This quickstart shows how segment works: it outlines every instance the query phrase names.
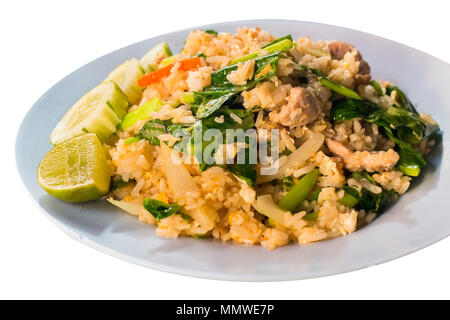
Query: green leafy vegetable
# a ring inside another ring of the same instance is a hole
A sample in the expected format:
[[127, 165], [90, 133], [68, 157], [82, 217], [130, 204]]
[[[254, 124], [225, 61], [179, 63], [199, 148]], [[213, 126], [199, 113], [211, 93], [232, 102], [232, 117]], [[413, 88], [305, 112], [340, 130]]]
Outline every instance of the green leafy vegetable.
[[361, 118], [382, 128], [387, 137], [398, 145], [400, 158], [398, 168], [404, 173], [408, 175], [417, 176], [420, 172], [420, 168], [426, 165], [426, 163], [422, 156], [410, 144], [419, 143], [426, 135], [426, 125], [416, 113], [394, 106], [386, 110], [380, 109], [377, 105], [365, 100], [361, 101], [352, 99], [344, 99], [334, 102], [330, 115], [333, 120], [342, 121], [357, 118]]
[[268, 47], [270, 47], [275, 44], [282, 41], [286, 40], [286, 39], [291, 41], [292, 43], [293, 39], [291, 35], [286, 35], [286, 36], [278, 38], [266, 45], [261, 48], [264, 49]]
[[376, 194], [366, 190], [362, 188], [361, 197], [358, 206], [359, 209], [363, 209], [367, 212], [379, 212], [385, 209], [390, 203], [396, 199], [397, 195], [393, 190], [388, 191], [384, 190], [380, 193]]
[[179, 214], [183, 220], [190, 221], [193, 219], [188, 215], [181, 212]]
[[210, 232], [207, 232], [203, 234], [194, 234], [193, 237], [197, 239], [208, 239], [212, 237]]
[[294, 64], [294, 69], [301, 71], [309, 71], [316, 75], [321, 84], [325, 87], [343, 96], [358, 100], [363, 100], [355, 91], [348, 88], [336, 82], [329, 79], [322, 74], [318, 69], [304, 65], [302, 65]]
[[291, 189], [291, 188], [294, 184], [294, 177], [292, 176], [284, 176], [286, 177], [279, 178], [275, 181], [277, 185], [281, 186], [282, 190], [285, 191]]
[[[226, 66], [218, 70], [217, 70], [211, 74], [211, 87], [214, 88], [214, 91], [219, 91], [214, 87], [224, 87], [225, 85], [229, 85], [234, 86], [227, 80], [227, 76], [232, 72], [238, 69], [238, 65], [237, 64], [233, 64], [233, 65]], [[228, 91], [232, 91], [232, 89], [226, 88]], [[209, 88], [207, 86], [206, 90], [208, 91]]]
[[224, 95], [223, 95], [218, 98], [209, 100], [208, 102], [201, 104], [198, 108], [196, 112], [196, 117], [199, 119], [205, 118], [209, 116], [215, 112], [217, 110], [228, 100], [235, 95], [233, 94], [235, 93], [228, 93]]
[[351, 177], [358, 181], [362, 179], [366, 179], [369, 182], [375, 185], [377, 185], [376, 181], [373, 178], [367, 171], [360, 171], [356, 172], [352, 172]]
[[141, 140], [139, 137], [130, 137], [126, 139], [125, 140], [125, 144], [128, 145], [132, 144], [133, 143], [137, 142]]
[[319, 79], [320, 83], [325, 87], [337, 93], [347, 97], [359, 100], [363, 100], [362, 99], [355, 91], [335, 82], [323, 76], [320, 76]]
[[133, 125], [138, 121], [146, 119], [150, 117], [152, 112], [158, 111], [163, 104], [157, 97], [153, 99], [148, 101], [139, 107], [135, 110], [126, 114], [122, 121], [119, 125], [119, 130], [124, 130]]
[[187, 93], [182, 96], [183, 102], [191, 104], [191, 109], [195, 114], [195, 116], [199, 119], [205, 118], [213, 115], [226, 103], [233, 104], [232, 98], [236, 97], [237, 93], [238, 93], [251, 88], [261, 81], [275, 74], [279, 56], [279, 53], [275, 53], [255, 59], [255, 70], [253, 79], [247, 82], [247, 84], [240, 86], [234, 85], [228, 81], [227, 77], [230, 73], [238, 68], [237, 64], [225, 67], [214, 72], [211, 76], [211, 85], [204, 88], [202, 92]]
[[231, 64], [236, 64], [240, 62], [244, 62], [258, 57], [259, 55], [260, 54], [256, 52], [254, 53], [248, 54], [244, 56], [237, 58], [231, 61]]
[[[196, 125], [201, 127], [202, 133], [209, 129], [218, 129], [225, 137], [226, 129], [242, 129], [244, 132], [254, 126], [254, 116], [253, 112], [241, 109], [219, 109], [215, 114], [206, 118], [197, 121]], [[250, 156], [249, 150], [253, 147], [250, 140], [247, 148], [239, 150], [239, 151], [236, 157], [239, 158], [240, 154], [244, 151], [245, 162], [241, 164], [236, 163], [220, 165], [234, 174], [239, 178], [245, 180], [251, 187], [256, 181], [256, 164], [251, 164], [249, 160]], [[196, 157], [200, 164], [200, 170], [205, 170], [216, 163], [208, 164], [203, 159], [199, 159], [200, 155], [202, 155], [205, 148], [216, 141], [201, 141], [201, 145], [200, 147], [202, 152]], [[215, 117], [223, 117], [223, 122], [217, 122]], [[238, 122], [233, 118], [232, 114], [240, 118], [241, 122]], [[193, 134], [192, 143], [193, 145], [197, 144], [194, 140], [195, 136]]]
[[159, 135], [167, 133], [166, 132], [166, 126], [169, 122], [157, 119], [153, 119], [155, 120], [150, 120], [146, 123], [144, 125], [140, 130], [137, 136], [142, 139], [146, 139], [151, 144], [156, 145], [160, 145], [160, 141], [158, 138]]
[[359, 193], [357, 189], [353, 187], [344, 187], [342, 188], [345, 192], [344, 196], [340, 199], [339, 198], [339, 202], [347, 207], [351, 208], [358, 204], [360, 197]]
[[416, 152], [414, 152], [408, 149], [399, 149], [398, 151], [400, 158], [397, 164], [397, 168], [403, 172], [405, 174], [409, 176], [415, 177], [419, 176], [419, 175], [421, 171], [421, 166], [422, 166], [426, 165], [422, 162], [423, 158], [422, 157], [418, 158]]
[[210, 34], [211, 34], [215, 36], [219, 35], [218, 34], [218, 32], [214, 30], [210, 29], [208, 29], [203, 32]]
[[382, 89], [380, 85], [377, 81], [373, 80], [370, 83], [374, 88], [378, 95], [378, 96], [382, 96], [383, 94], [383, 93]]
[[268, 45], [264, 46], [262, 52], [268, 53], [279, 52], [283, 52], [287, 51], [291, 49], [293, 45], [292, 39], [287, 38], [283, 37], [285, 39], [279, 39], [279, 41], [273, 43]]
[[288, 192], [279, 202], [278, 205], [281, 209], [295, 213], [303, 202], [311, 192], [314, 188], [316, 184], [320, 174], [318, 169], [315, 169], [310, 172], [302, 177]]
[[390, 96], [392, 92], [395, 91], [397, 92], [397, 96], [396, 99], [401, 107], [406, 109], [417, 114], [417, 111], [414, 106], [404, 93], [404, 92], [397, 87], [395, 86], [387, 86], [386, 89], [386, 94]]
[[308, 199], [308, 200], [313, 201], [317, 201], [321, 191], [321, 189], [317, 189], [319, 190], [316, 190], [312, 192], [311, 193], [309, 198]]
[[307, 214], [303, 217], [304, 220], [314, 222], [315, 220], [316, 222], [319, 216], [320, 212], [321, 211], [315, 211], [317, 212], [314, 212]]
[[180, 151], [186, 150], [185, 140], [183, 138], [191, 135], [190, 132], [192, 129], [192, 124], [174, 123], [170, 120], [163, 120], [155, 119], [146, 122], [137, 135], [136, 139], [143, 139], [147, 140], [151, 144], [156, 145], [160, 145], [159, 135], [168, 133], [178, 140], [172, 147]]
[[246, 85], [239, 86], [231, 84], [227, 78], [230, 73], [234, 71], [238, 68], [238, 64], [234, 64], [229, 66], [224, 67], [216, 71], [211, 74], [211, 86], [204, 88], [204, 91], [209, 92], [213, 91], [236, 92], [240, 92], [248, 89], [254, 86], [257, 82], [272, 76], [275, 74], [279, 56], [280, 54], [279, 52], [275, 52], [264, 56], [259, 57], [255, 59], [255, 68], [253, 80], [248, 81]]
[[164, 58], [157, 67], [160, 68], [171, 64], [175, 62], [176, 60], [176, 56], [171, 56]]
[[208, 58], [207, 57], [205, 54], [201, 53], [200, 53], [194, 56], [205, 58], [204, 59]]
[[125, 187], [131, 184], [134, 180], [125, 181], [121, 179], [117, 179], [119, 180], [113, 180], [111, 184], [111, 191], [120, 189]]
[[[198, 161], [201, 172], [212, 166], [217, 165], [216, 163], [206, 163], [203, 158], [205, 148], [216, 141], [203, 140], [203, 136], [197, 137], [194, 131], [198, 130], [203, 133], [210, 129], [215, 129], [220, 131], [224, 137], [227, 129], [242, 129], [244, 132], [254, 126], [254, 116], [253, 112], [242, 109], [219, 109], [214, 114], [198, 120], [193, 124], [189, 124], [173, 123], [169, 120], [150, 120], [143, 126], [138, 135], [139, 138], [144, 139], [155, 145], [160, 145], [160, 141], [158, 135], [167, 133], [170, 134], [179, 140], [174, 144], [173, 148], [181, 152], [190, 153], [198, 147], [198, 152], [193, 152]], [[245, 152], [245, 163], [241, 164], [228, 164], [220, 165], [248, 183], [251, 187], [256, 181], [256, 164], [251, 164], [249, 160], [250, 156], [249, 152], [250, 146], [238, 152], [237, 158], [241, 152]], [[223, 121], [217, 122], [216, 117], [221, 117]], [[237, 116], [241, 121], [235, 121]], [[196, 138], [201, 138], [197, 142]]]
[[337, 121], [341, 121], [350, 120], [355, 118], [359, 118], [368, 119], [370, 115], [379, 110], [379, 107], [371, 102], [366, 100], [361, 101], [352, 99], [342, 99], [333, 103], [333, 106], [330, 112], [330, 116], [333, 120]]
[[254, 79], [250, 85], [246, 90], [254, 86], [258, 82], [271, 77], [275, 75], [280, 54], [281, 53], [277, 52], [264, 56], [255, 59], [255, 68]]
[[414, 144], [419, 143], [425, 136], [426, 124], [420, 119], [419, 115], [418, 115], [405, 109], [393, 106], [385, 111], [380, 109], [374, 114], [369, 116], [369, 120], [376, 123], [382, 123], [379, 121], [384, 121], [388, 123], [390, 128], [394, 129], [397, 137], [401, 140], [407, 143]]
[[231, 61], [232, 65], [240, 62], [244, 62], [249, 60], [254, 59], [264, 54], [273, 53], [277, 52], [279, 53], [287, 51], [291, 49], [293, 45], [292, 38], [291, 34], [277, 39], [266, 45], [260, 50], [256, 52], [237, 58]]
[[[398, 197], [396, 192], [392, 190], [388, 191], [384, 190], [380, 193], [376, 194], [365, 189], [362, 189], [360, 194], [358, 190], [352, 187], [343, 187], [346, 193], [344, 197], [340, 199], [341, 203], [348, 207], [352, 207], [357, 206], [358, 209], [363, 209], [367, 212], [377, 212], [382, 210], [393, 201]], [[365, 171], [358, 172], [353, 172], [351, 177], [357, 180], [365, 179], [370, 183], [374, 185], [379, 186], [369, 173]], [[345, 204], [341, 201], [346, 198], [347, 194], [355, 199], [354, 200], [348, 197], [348, 199], [344, 200]], [[348, 202], [346, 201], [351, 200]]]
[[293, 151], [290, 150], [286, 148], [287, 149], [285, 149], [280, 153], [280, 157], [282, 156], [286, 156], [290, 155]]
[[181, 101], [186, 104], [191, 104], [195, 102], [195, 93], [193, 92], [184, 92], [181, 96]]
[[[257, 176], [256, 164], [250, 164], [246, 162], [247, 163], [241, 164], [230, 164], [226, 165], [226, 169], [235, 175], [239, 178], [245, 181], [249, 186], [253, 186], [256, 182]], [[247, 148], [246, 151], [248, 150]]]
[[[212, 116], [202, 119], [202, 125], [204, 131], [211, 128], [215, 128], [221, 130], [224, 134], [226, 129], [239, 129], [246, 130], [252, 128], [254, 125], [254, 116], [253, 112], [247, 110], [241, 109], [220, 109]], [[220, 123], [216, 121], [216, 118], [223, 116], [224, 121]], [[238, 122], [233, 118], [232, 114], [240, 118], [242, 121]]]
[[174, 214], [179, 212], [181, 210], [181, 206], [175, 203], [171, 204], [167, 204], [161, 201], [154, 199], [144, 199], [143, 201], [143, 205], [146, 210], [151, 213], [153, 217], [159, 220], [166, 218]]
[[[403, 108], [416, 115], [420, 118], [418, 113], [416, 109], [410, 100], [405, 94], [402, 90], [395, 86], [390, 86], [386, 87], [386, 94], [390, 96], [392, 92], [395, 91], [397, 92], [397, 96], [396, 100], [397, 100], [401, 108]], [[425, 124], [425, 136], [429, 136], [435, 133], [435, 132], [439, 131], [439, 127], [440, 126], [427, 123], [423, 123]]]
[[276, 71], [278, 60], [280, 53], [279, 52], [256, 58], [255, 61], [255, 69], [253, 78], [244, 85], [234, 85], [228, 81], [227, 76], [232, 72], [238, 68], [237, 64], [224, 67], [212, 73], [211, 78], [211, 85], [204, 88], [202, 92], [188, 93], [182, 96], [182, 100], [186, 103], [190, 103], [193, 112], [198, 119], [205, 118], [212, 115], [226, 103], [229, 104], [233, 104], [233, 98], [236, 98], [237, 94], [243, 91], [254, 87], [257, 83], [274, 75]]

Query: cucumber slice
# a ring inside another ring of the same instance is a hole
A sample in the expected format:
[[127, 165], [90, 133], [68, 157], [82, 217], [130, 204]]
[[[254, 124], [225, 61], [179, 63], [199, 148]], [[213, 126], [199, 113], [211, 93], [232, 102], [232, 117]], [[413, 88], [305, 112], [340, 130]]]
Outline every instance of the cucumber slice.
[[[95, 133], [101, 141], [106, 141], [112, 133], [116, 131], [116, 126], [120, 123], [120, 119], [115, 110], [120, 111], [123, 107], [129, 105], [124, 94], [117, 85], [110, 81], [100, 84], [88, 92], [75, 103], [66, 113], [53, 131], [50, 137], [50, 142], [55, 145], [67, 140], [81, 135], [85, 133]], [[125, 112], [124, 108], [121, 112]]]
[[143, 68], [141, 66], [139, 60], [134, 58], [124, 62], [124, 63], [120, 65], [107, 76], [106, 81], [110, 81], [111, 80], [115, 82], [127, 96], [130, 103], [133, 104], [137, 104], [141, 98], [142, 94], [143, 88], [138, 85], [138, 81], [144, 74]]
[[164, 41], [153, 48], [145, 55], [141, 58], [140, 62], [146, 73], [151, 72], [155, 70], [160, 62], [165, 58], [172, 56], [172, 53], [167, 43], [167, 42]]
[[123, 119], [127, 113], [129, 104], [128, 99], [126, 95], [114, 81], [105, 81], [103, 87], [97, 87], [92, 90], [98, 89], [96, 90], [103, 90], [99, 93], [111, 98], [107, 102], [108, 106], [113, 109], [113, 110], [119, 118], [119, 119]]

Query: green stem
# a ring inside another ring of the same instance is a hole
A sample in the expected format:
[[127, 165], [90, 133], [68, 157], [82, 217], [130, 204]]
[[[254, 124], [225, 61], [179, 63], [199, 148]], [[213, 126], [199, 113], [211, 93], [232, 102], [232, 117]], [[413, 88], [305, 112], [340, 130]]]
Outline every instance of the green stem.
[[291, 189], [279, 202], [278, 205], [281, 209], [292, 212], [293, 213], [297, 211], [303, 201], [304, 201], [314, 188], [317, 182], [319, 175], [319, 170], [315, 169], [302, 177]]

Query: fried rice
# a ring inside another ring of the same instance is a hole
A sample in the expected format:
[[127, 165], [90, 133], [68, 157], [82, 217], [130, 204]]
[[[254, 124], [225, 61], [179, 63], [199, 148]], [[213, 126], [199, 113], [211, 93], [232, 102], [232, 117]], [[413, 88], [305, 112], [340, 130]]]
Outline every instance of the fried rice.
[[[119, 130], [104, 144], [114, 181], [124, 182], [109, 194], [110, 198], [144, 223], [155, 225], [158, 235], [171, 238], [185, 236], [217, 239], [221, 241], [249, 245], [261, 245], [271, 250], [291, 243], [306, 244], [349, 234], [373, 220], [383, 209], [381, 205], [375, 209], [361, 203], [364, 195], [377, 199], [377, 195], [390, 193], [390, 203], [407, 191], [413, 178], [399, 167], [399, 150], [380, 125], [357, 116], [347, 120], [335, 120], [330, 114], [341, 95], [328, 87], [320, 79], [325, 78], [355, 92], [363, 99], [383, 110], [402, 106], [401, 96], [392, 83], [378, 80], [379, 88], [371, 79], [369, 65], [355, 47], [340, 41], [314, 41], [305, 36], [293, 41], [292, 47], [278, 56], [275, 73], [234, 95], [233, 105], [253, 115], [253, 127], [259, 136], [278, 128], [280, 161], [288, 157], [314, 135], [323, 136], [323, 144], [304, 161], [294, 163], [275, 179], [260, 179], [260, 171], [254, 184], [221, 165], [214, 165], [204, 168], [189, 154], [178, 153], [183, 162], [178, 165], [179, 173], [188, 177], [190, 188], [188, 192], [178, 190], [166, 154], [178, 140], [166, 131], [158, 135], [159, 145], [144, 138], [129, 144], [131, 137], [138, 137], [144, 125], [150, 120], [169, 121], [173, 124], [191, 124], [198, 120], [192, 103], [183, 100], [185, 92], [201, 92], [212, 86], [212, 77], [241, 57], [260, 52], [276, 38], [264, 29], [241, 27], [234, 33], [214, 33], [197, 30], [190, 33], [181, 52], [172, 57], [173, 66], [169, 75], [145, 87], [140, 102], [130, 108], [129, 113], [155, 98], [164, 103], [159, 110], [124, 130]], [[303, 177], [317, 169], [319, 174], [313, 190], [293, 212], [284, 209], [282, 213], [282, 223], [273, 219], [255, 205], [259, 196], [270, 195], [276, 205]], [[244, 86], [254, 79], [255, 59], [234, 63], [238, 66], [226, 76], [227, 83], [234, 86]], [[144, 199], [154, 199], [166, 204], [178, 204], [180, 211], [159, 219], [142, 205]], [[412, 148], [424, 156], [435, 143], [428, 137], [422, 137], [419, 143], [411, 143]], [[180, 61], [200, 55], [201, 65], [194, 70], [183, 70]], [[360, 203], [352, 205], [342, 201], [351, 187]], [[223, 114], [213, 114], [212, 118], [218, 125], [228, 120]], [[430, 123], [430, 117], [423, 114], [421, 118]], [[305, 66], [301, 71], [297, 66]], [[238, 117], [235, 121], [244, 121]]]

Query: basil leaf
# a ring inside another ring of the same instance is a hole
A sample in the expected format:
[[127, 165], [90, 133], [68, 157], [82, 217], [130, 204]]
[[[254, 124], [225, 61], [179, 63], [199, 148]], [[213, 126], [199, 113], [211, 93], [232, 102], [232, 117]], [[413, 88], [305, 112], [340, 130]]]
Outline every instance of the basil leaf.
[[372, 184], [377, 185], [378, 185], [376, 182], [372, 177], [367, 171], [359, 171], [355, 172], [352, 172], [351, 177], [358, 181], [362, 179], [365, 179]]
[[317, 220], [319, 217], [320, 211], [316, 211], [316, 212], [309, 213], [303, 216], [303, 219], [307, 221], [317, 221]]
[[282, 190], [284, 191], [288, 191], [294, 184], [294, 177], [292, 176], [284, 176], [286, 177], [279, 178], [275, 181], [277, 185], [281, 186]]
[[[246, 181], [249, 186], [253, 186], [256, 182], [257, 176], [257, 165], [255, 164], [250, 164], [249, 162], [250, 156], [249, 152], [250, 148], [245, 148], [245, 149], [238, 151], [240, 152], [244, 152], [245, 154], [245, 163], [241, 164], [238, 163], [234, 164], [228, 164], [226, 165], [226, 169], [235, 175], [239, 178], [245, 181]], [[237, 157], [239, 157], [238, 154]]]
[[370, 83], [375, 90], [377, 92], [378, 96], [383, 96], [383, 92], [381, 87], [379, 83], [377, 81], [373, 80]]
[[140, 130], [137, 136], [138, 138], [142, 139], [146, 139], [151, 144], [156, 145], [160, 145], [160, 140], [158, 139], [158, 135], [166, 133], [166, 126], [168, 123], [167, 121], [163, 121], [158, 119], [153, 119], [155, 120], [150, 120], [144, 124], [144, 125]]
[[253, 77], [244, 85], [235, 85], [228, 81], [227, 76], [238, 68], [237, 64], [224, 67], [212, 73], [211, 78], [211, 85], [204, 88], [202, 92], [194, 92], [193, 103], [191, 103], [191, 109], [198, 119], [202, 119], [214, 114], [219, 109], [227, 102], [231, 104], [229, 100], [236, 96], [237, 99], [237, 94], [245, 90], [248, 90], [255, 86], [257, 83], [275, 75], [280, 52], [276, 52], [265, 56], [259, 57], [255, 59], [255, 69]]
[[196, 112], [196, 117], [199, 119], [205, 118], [209, 116], [219, 109], [222, 105], [230, 99], [234, 94], [235, 93], [228, 93], [218, 98], [212, 99], [205, 103], [201, 104], [198, 108]]
[[383, 210], [392, 202], [397, 198], [396, 192], [392, 190], [388, 191], [383, 190], [381, 193], [377, 194], [371, 192], [364, 189], [362, 189], [361, 193], [361, 197], [358, 204], [358, 209], [363, 209], [367, 212], [379, 212]]
[[355, 118], [359, 118], [366, 119], [377, 110], [380, 108], [371, 102], [365, 100], [361, 101], [352, 99], [341, 99], [333, 103], [333, 106], [330, 112], [330, 116], [333, 120], [337, 121], [341, 121], [350, 120]]
[[154, 199], [144, 199], [143, 204], [144, 208], [149, 212], [153, 215], [152, 216], [159, 220], [166, 218], [174, 214], [179, 212], [181, 210], [181, 206], [175, 203], [171, 204], [167, 204], [161, 201]]
[[112, 191], [120, 189], [125, 187], [131, 184], [131, 183], [135, 180], [131, 179], [128, 181], [127, 182], [121, 179], [117, 179], [119, 180], [113, 180], [111, 184], [111, 188], [110, 191]]
[[400, 152], [399, 169], [407, 175], [417, 176], [420, 172], [420, 168], [427, 165], [421, 154], [414, 149], [411, 144], [419, 143], [426, 135], [426, 126], [417, 114], [413, 112], [393, 106], [386, 110], [381, 109], [377, 105], [365, 100], [361, 101], [353, 99], [338, 100], [334, 103], [330, 113], [332, 119], [338, 121], [348, 120], [356, 118], [364, 119], [368, 122], [377, 124], [388, 138], [397, 144], [399, 149], [404, 151]]
[[412, 112], [417, 114], [417, 111], [414, 106], [402, 90], [401, 90], [396, 86], [387, 86], [386, 89], [386, 95], [390, 96], [393, 91], [397, 91], [397, 97], [396, 99], [402, 108], [404, 108]]
[[316, 75], [321, 84], [325, 87], [343, 96], [354, 99], [359, 100], [363, 100], [363, 98], [359, 96], [359, 94], [353, 90], [346, 87], [334, 81], [329, 79], [322, 74], [318, 69], [304, 65], [295, 64], [293, 69], [300, 71], [309, 71]]
[[344, 196], [340, 199], [338, 201], [347, 207], [351, 208], [358, 204], [360, 197], [359, 191], [355, 188], [353, 187], [347, 186], [342, 188], [345, 192]]
[[218, 32], [214, 30], [210, 29], [204, 30], [205, 33], [211, 34], [215, 36], [219, 35], [218, 34]]

